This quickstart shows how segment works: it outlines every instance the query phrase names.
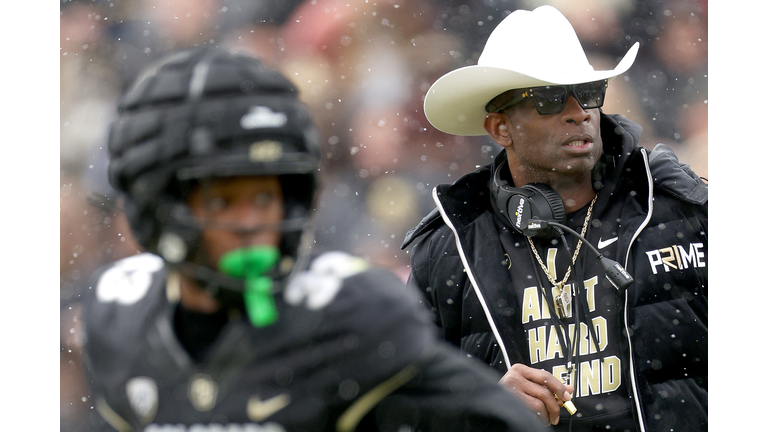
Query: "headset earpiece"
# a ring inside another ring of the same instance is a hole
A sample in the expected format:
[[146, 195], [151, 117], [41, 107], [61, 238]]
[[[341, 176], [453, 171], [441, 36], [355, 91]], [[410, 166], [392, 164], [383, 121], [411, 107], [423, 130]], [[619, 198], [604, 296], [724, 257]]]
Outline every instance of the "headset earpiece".
[[522, 234], [530, 236], [550, 236], [550, 230], [529, 230], [528, 225], [531, 220], [554, 221], [560, 223], [564, 223], [566, 219], [566, 213], [564, 204], [560, 196], [549, 185], [542, 183], [531, 183], [518, 188], [510, 186], [509, 182], [501, 178], [501, 165], [507, 158], [498, 158], [494, 165], [492, 194], [499, 209], [514, 230]]
[[[561, 197], [548, 185], [543, 183], [531, 183], [518, 188], [510, 186], [508, 181], [504, 180], [501, 176], [502, 171], [501, 166], [507, 160], [502, 152], [495, 160], [493, 166], [493, 178], [491, 191], [493, 198], [499, 209], [514, 230], [526, 236], [550, 237], [554, 235], [554, 229], [565, 231], [577, 237], [594, 253], [604, 270], [607, 278], [619, 291], [625, 290], [633, 281], [632, 276], [618, 263], [604, 256], [582, 235], [565, 225], [566, 217], [565, 207]], [[546, 224], [542, 223], [536, 224], [536, 220], [549, 222]]]

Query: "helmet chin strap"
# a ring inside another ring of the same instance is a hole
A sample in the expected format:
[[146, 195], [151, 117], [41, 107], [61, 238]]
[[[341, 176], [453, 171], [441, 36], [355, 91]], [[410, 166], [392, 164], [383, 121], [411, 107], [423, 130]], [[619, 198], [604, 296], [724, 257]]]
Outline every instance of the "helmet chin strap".
[[276, 247], [263, 245], [240, 248], [228, 252], [221, 257], [218, 264], [219, 272], [232, 277], [245, 280], [243, 295], [246, 312], [252, 324], [256, 327], [264, 327], [272, 324], [278, 319], [278, 313], [275, 304], [272, 287], [273, 279], [266, 274], [277, 264], [280, 257], [280, 252]]

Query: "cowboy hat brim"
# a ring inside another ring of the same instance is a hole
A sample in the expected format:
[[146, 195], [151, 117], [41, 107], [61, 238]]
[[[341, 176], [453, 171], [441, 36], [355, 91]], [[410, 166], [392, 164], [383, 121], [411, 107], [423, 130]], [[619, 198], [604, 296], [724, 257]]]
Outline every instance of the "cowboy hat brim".
[[507, 90], [550, 85], [568, 85], [610, 79], [627, 71], [635, 60], [640, 45], [636, 42], [613, 70], [600, 71], [588, 70], [576, 71], [546, 76], [533, 76], [498, 67], [474, 65], [465, 67], [449, 72], [437, 80], [427, 92], [424, 102], [424, 112], [430, 123], [437, 129], [449, 134], [469, 136], [478, 136], [487, 134], [483, 126], [486, 113], [485, 106], [492, 99]]

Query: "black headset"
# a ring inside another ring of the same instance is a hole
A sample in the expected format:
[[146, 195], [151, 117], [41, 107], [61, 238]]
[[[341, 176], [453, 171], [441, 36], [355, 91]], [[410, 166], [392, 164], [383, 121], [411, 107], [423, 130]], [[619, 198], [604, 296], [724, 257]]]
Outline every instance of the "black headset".
[[552, 187], [544, 183], [532, 183], [518, 187], [511, 186], [509, 182], [501, 177], [502, 167], [507, 158], [499, 156], [494, 163], [494, 169], [492, 187], [492, 195], [500, 211], [505, 217], [515, 231], [527, 236], [552, 236], [551, 230], [541, 228], [540, 221], [554, 221], [564, 225], [566, 219], [566, 211], [562, 199]]

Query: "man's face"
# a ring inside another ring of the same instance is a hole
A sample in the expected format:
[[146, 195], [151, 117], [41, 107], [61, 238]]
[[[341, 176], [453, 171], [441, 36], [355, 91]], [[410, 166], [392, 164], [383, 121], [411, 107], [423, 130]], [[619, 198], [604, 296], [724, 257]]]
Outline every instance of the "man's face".
[[507, 148], [510, 166], [515, 176], [523, 181], [520, 185], [536, 181], [550, 184], [569, 177], [580, 178], [590, 173], [602, 153], [602, 143], [600, 135], [600, 117], [598, 108], [583, 110], [573, 96], [569, 94], [563, 111], [557, 114], [541, 115], [536, 111], [533, 98], [527, 98], [506, 112], [508, 120], [505, 124], [512, 144]]
[[[262, 177], [240, 177], [211, 179], [197, 184], [188, 198], [188, 203], [195, 218], [202, 226], [202, 247], [205, 247], [210, 263], [215, 266], [223, 254], [232, 250], [247, 246], [264, 245], [279, 246], [281, 233], [275, 229], [255, 230], [263, 225], [274, 225], [280, 223], [284, 216], [284, 200], [281, 185], [276, 175]], [[250, 232], [237, 232], [236, 229], [251, 230]]]

